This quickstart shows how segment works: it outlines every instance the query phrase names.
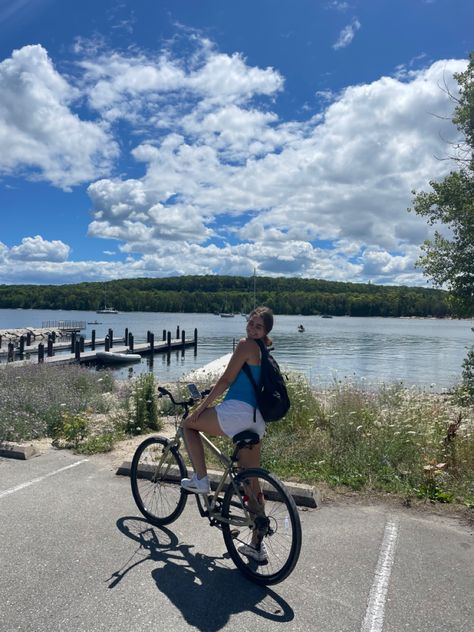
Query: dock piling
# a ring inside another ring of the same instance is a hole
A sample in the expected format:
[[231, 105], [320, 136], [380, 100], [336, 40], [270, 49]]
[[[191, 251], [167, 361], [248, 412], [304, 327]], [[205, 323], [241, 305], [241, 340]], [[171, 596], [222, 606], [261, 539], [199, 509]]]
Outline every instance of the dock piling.
[[13, 343], [11, 341], [8, 345], [8, 349], [7, 360], [8, 362], [12, 362], [14, 361], [15, 347]]
[[91, 350], [95, 350], [96, 342], [96, 331], [94, 328], [91, 333]]
[[110, 327], [108, 330], [109, 344], [111, 349], [113, 346], [113, 331]]
[[154, 351], [154, 333], [149, 331], [148, 333], [149, 335], [149, 339], [148, 341], [150, 345], [151, 352], [153, 353]]
[[132, 333], [131, 332], [129, 333], [128, 342], [129, 350], [133, 352], [134, 350], [134, 337]]
[[43, 363], [44, 361], [44, 345], [43, 343], [39, 343], [38, 348], [38, 363]]
[[48, 357], [52, 357], [54, 355], [53, 344], [53, 339], [52, 335], [50, 335], [48, 336], [47, 347], [47, 355]]

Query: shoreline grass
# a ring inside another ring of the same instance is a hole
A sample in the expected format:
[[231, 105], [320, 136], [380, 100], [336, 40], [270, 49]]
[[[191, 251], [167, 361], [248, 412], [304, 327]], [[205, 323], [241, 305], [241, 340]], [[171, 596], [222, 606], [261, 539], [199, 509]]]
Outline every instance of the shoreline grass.
[[[439, 394], [395, 384], [373, 386], [345, 379], [323, 389], [311, 387], [303, 376], [292, 374], [288, 383], [292, 407], [284, 420], [268, 425], [262, 452], [262, 465], [284, 479], [313, 484], [324, 483], [335, 490], [341, 487], [359, 492], [386, 492], [408, 499], [419, 498], [438, 503], [456, 503], [474, 509], [474, 407], [460, 390]], [[162, 399], [157, 406], [155, 379], [151, 373], [123, 382], [116, 382], [109, 371], [93, 372], [80, 367], [54, 367], [36, 365], [29, 367], [7, 367], [0, 372], [0, 441], [28, 441], [49, 436], [57, 447], [70, 447], [82, 453], [111, 451], [116, 442], [131, 435], [160, 429], [160, 415], [170, 415], [170, 404]], [[228, 451], [230, 442], [219, 438], [218, 443]]]

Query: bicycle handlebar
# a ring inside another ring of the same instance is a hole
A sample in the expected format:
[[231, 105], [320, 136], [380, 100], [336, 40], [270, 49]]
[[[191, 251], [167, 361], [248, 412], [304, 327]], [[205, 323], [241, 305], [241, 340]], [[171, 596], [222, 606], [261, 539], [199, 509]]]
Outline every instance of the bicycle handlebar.
[[[159, 397], [165, 396], [169, 397], [172, 403], [177, 406], [180, 406], [185, 409], [186, 414], [190, 407], [194, 405], [197, 400], [195, 398], [191, 397], [186, 400], [182, 401], [176, 401], [173, 395], [170, 391], [163, 387], [157, 387], [160, 394]], [[200, 391], [201, 399], [208, 395], [211, 389], [206, 389], [208, 390]]]

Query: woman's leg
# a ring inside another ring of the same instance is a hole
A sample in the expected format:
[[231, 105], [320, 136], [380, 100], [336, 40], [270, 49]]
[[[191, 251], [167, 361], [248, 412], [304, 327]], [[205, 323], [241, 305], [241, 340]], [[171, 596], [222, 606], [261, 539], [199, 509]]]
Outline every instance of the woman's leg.
[[[239, 453], [239, 466], [241, 469], [256, 468], [260, 467], [261, 442], [243, 449]], [[250, 484], [250, 489], [246, 491], [249, 498], [248, 503], [250, 511], [257, 515], [264, 512], [264, 499], [261, 487], [257, 478], [252, 478]], [[258, 542], [258, 532], [253, 529], [251, 543], [255, 548]]]
[[224, 434], [221, 429], [217, 418], [217, 414], [214, 408], [208, 408], [199, 416], [196, 422], [187, 422], [187, 420], [183, 421], [184, 436], [185, 444], [194, 469], [198, 478], [200, 479], [207, 475], [203, 443], [199, 433], [201, 431], [212, 436], [219, 436]]

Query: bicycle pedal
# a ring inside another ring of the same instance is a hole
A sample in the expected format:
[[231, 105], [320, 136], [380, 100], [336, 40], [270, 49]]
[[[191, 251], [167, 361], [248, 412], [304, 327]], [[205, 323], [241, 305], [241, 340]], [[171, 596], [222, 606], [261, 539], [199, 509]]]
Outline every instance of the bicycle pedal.
[[231, 533], [231, 537], [234, 539], [238, 538], [239, 534], [240, 536], [240, 531], [237, 529], [233, 529], [229, 532]]

